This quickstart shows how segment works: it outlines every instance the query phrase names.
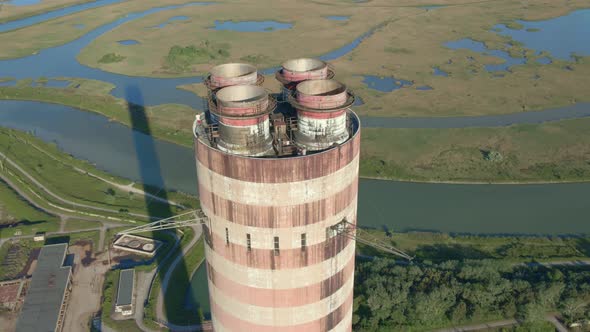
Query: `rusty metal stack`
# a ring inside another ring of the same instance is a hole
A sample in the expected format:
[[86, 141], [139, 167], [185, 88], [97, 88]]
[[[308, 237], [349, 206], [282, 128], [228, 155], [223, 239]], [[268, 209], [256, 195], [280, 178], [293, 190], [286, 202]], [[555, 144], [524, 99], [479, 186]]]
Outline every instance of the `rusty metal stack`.
[[360, 129], [358, 118], [348, 109], [350, 98], [345, 86], [333, 80], [307, 80], [315, 75], [294, 77], [285, 71], [281, 75], [298, 81], [293, 98], [298, 123], [294, 135], [296, 149], [290, 153], [268, 150], [267, 125], [270, 116], [270, 137], [289, 137], [289, 124], [283, 114], [273, 113], [267, 104], [272, 104], [265, 90], [254, 85], [237, 85], [216, 90], [213, 112], [220, 118], [218, 136], [198, 135], [206, 130], [196, 131], [195, 148], [201, 207], [208, 219], [204, 226], [206, 257], [213, 327], [217, 331], [351, 331], [355, 242], [351, 237], [333, 232], [341, 222], [356, 223]]

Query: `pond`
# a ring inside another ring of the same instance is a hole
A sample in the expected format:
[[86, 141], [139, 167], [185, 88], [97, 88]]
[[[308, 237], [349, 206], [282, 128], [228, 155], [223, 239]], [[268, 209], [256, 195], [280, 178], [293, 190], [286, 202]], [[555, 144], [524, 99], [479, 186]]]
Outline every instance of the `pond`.
[[220, 21], [216, 20], [214, 23], [215, 25], [210, 29], [219, 30], [225, 30], [243, 32], [269, 32], [279, 30], [283, 30], [292, 28], [293, 24], [289, 23], [283, 23], [275, 21], [241, 21], [237, 22], [231, 21]]
[[175, 16], [170, 18], [166, 21], [165, 22], [155, 26], [147, 27], [148, 28], [163, 28], [167, 25], [174, 22], [179, 21], [184, 21], [189, 20], [189, 17], [187, 16]]
[[590, 56], [590, 41], [589, 37], [590, 29], [590, 9], [583, 9], [572, 12], [567, 15], [542, 21], [517, 21], [523, 28], [518, 30], [509, 28], [505, 25], [499, 24], [494, 27], [493, 31], [501, 35], [507, 36], [521, 43], [527, 48], [539, 51], [547, 51], [552, 57], [564, 60], [572, 60], [572, 54], [586, 56]]
[[337, 21], [347, 21], [349, 20], [350, 16], [326, 16], [327, 19]]
[[363, 83], [370, 89], [382, 92], [389, 92], [400, 89], [407, 86], [411, 86], [414, 84], [410, 81], [399, 79], [394, 78], [396, 77], [381, 77], [369, 75], [365, 75], [363, 81]]
[[432, 90], [434, 89], [430, 86], [426, 85], [422, 86], [420, 86], [416, 87], [417, 90], [424, 91]]
[[131, 39], [129, 40], [121, 40], [116, 42], [119, 43], [119, 44], [127, 46], [140, 44], [140, 42], [136, 40], [131, 40]]
[[[443, 46], [453, 49], [468, 49], [484, 55], [489, 55], [503, 59], [505, 61], [500, 64], [485, 64], [485, 70], [488, 72], [509, 71], [509, 68], [516, 65], [521, 65], [526, 63], [526, 59], [513, 57], [506, 51], [500, 50], [492, 50], [487, 48], [483, 42], [476, 41], [469, 38], [465, 38], [459, 40], [447, 42]], [[471, 57], [470, 60], [474, 60]]]
[[442, 70], [438, 67], [433, 67], [433, 72], [434, 76], [438, 76], [447, 77], [450, 75], [448, 73]]

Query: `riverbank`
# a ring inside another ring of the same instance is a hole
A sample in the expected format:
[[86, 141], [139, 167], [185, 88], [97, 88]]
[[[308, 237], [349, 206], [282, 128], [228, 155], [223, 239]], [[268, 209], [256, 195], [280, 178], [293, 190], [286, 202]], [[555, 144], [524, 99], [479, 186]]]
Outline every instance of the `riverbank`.
[[[590, 133], [586, 129], [590, 122], [589, 118], [535, 124], [515, 125], [507, 127], [485, 128], [428, 129], [414, 128], [363, 128], [360, 171], [361, 177], [418, 182], [445, 183], [510, 183], [514, 184], [535, 183], [559, 183], [590, 181], [590, 165], [587, 161], [590, 151]], [[33, 100], [70, 106], [85, 111], [97, 113], [139, 131], [173, 143], [192, 148], [191, 122], [197, 111], [187, 106], [171, 104], [146, 107], [130, 104], [109, 94], [114, 86], [103, 82], [80, 79], [67, 79], [72, 81], [68, 88], [31, 87], [31, 82], [19, 81], [15, 87], [0, 87], [0, 99], [11, 100]]]
[[[369, 238], [373, 241], [392, 246], [406, 253], [418, 261], [444, 262], [448, 260], [491, 259], [513, 264], [528, 263], [532, 261], [540, 263], [547, 263], [569, 261], [586, 261], [590, 265], [590, 235], [582, 235], [547, 236], [541, 235], [534, 236], [518, 235], [484, 235], [447, 233], [441, 232], [397, 232], [393, 230], [384, 230], [363, 228], [359, 234], [364, 234], [364, 238]], [[394, 256], [359, 243], [357, 252], [361, 257], [372, 256], [390, 258]]]
[[[149, 217], [168, 216], [163, 214], [170, 209], [169, 205], [176, 203], [166, 203], [157, 197], [152, 198], [148, 208], [148, 200], [140, 193], [137, 189], [124, 187], [122, 180], [100, 171], [86, 162], [80, 161], [59, 151], [57, 147], [47, 144], [32, 136], [21, 132], [0, 127], [0, 146], [6, 159], [2, 161], [2, 174], [21, 190], [29, 192], [36, 202], [42, 206], [47, 206], [49, 211], [57, 209], [69, 214], [84, 216], [95, 216], [99, 219], [111, 220], [127, 220], [132, 219], [149, 220]], [[186, 206], [195, 206], [191, 198], [185, 195], [170, 192], [169, 196], [161, 196], [181, 199]], [[178, 212], [180, 207], [175, 207]]]

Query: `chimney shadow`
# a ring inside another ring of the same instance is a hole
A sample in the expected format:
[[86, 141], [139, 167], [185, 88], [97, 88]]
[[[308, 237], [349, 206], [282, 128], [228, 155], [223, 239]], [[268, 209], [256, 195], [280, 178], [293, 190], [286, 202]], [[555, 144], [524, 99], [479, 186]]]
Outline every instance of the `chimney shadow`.
[[[146, 110], [143, 104], [143, 95], [137, 86], [127, 86], [125, 90], [127, 100], [132, 100], [138, 103], [127, 102], [127, 106], [133, 134], [133, 142], [137, 158], [142, 188], [145, 192], [155, 194], [164, 199], [167, 203], [158, 202], [156, 205], [152, 198], [144, 195], [148, 215], [152, 221], [176, 215], [176, 209], [168, 202], [168, 196], [156, 147]], [[171, 323], [170, 318], [175, 316], [174, 323], [180, 325], [197, 325], [203, 323], [203, 317], [198, 308], [187, 307], [185, 294], [192, 294], [190, 290], [191, 272], [187, 268], [187, 263], [183, 257], [175, 267], [176, 273], [172, 275], [167, 286], [168, 291], [174, 284], [188, 286], [181, 297], [163, 296], [163, 309], [167, 322]], [[160, 266], [167, 263], [165, 259], [167, 255], [156, 255], [156, 264]], [[154, 278], [160, 278], [160, 283], [163, 287], [164, 277], [168, 271], [161, 271]], [[177, 256], [171, 255], [167, 258], [172, 262]], [[157, 233], [167, 231], [154, 231], [151, 236], [156, 237]], [[148, 135], [140, 140], [140, 132]], [[157, 299], [152, 304], [157, 309]], [[179, 322], [178, 317], [188, 318]], [[159, 294], [152, 294], [155, 300]], [[189, 310], [191, 315], [186, 315]], [[182, 314], [178, 316], [181, 309]], [[154, 318], [158, 319], [157, 314]], [[136, 305], [144, 305], [148, 303], [141, 304]]]

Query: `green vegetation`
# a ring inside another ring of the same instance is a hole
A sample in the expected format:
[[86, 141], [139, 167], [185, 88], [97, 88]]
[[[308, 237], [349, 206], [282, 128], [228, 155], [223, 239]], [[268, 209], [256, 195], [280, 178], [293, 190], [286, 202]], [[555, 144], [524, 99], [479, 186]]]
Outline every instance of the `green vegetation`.
[[[425, 260], [439, 262], [450, 260], [485, 259], [495, 259], [513, 263], [518, 263], [534, 261], [539, 262], [569, 261], [576, 260], [590, 260], [590, 237], [526, 236], [514, 236], [453, 235], [442, 233], [418, 232], [396, 233], [391, 234], [381, 230], [365, 230], [372, 237], [384, 243], [388, 243], [405, 252], [419, 260]], [[384, 253], [363, 245], [359, 245], [359, 254], [364, 255], [387, 257]]]
[[111, 270], [106, 273], [103, 288], [103, 293], [101, 308], [101, 319], [102, 323], [118, 331], [133, 332], [142, 332], [136, 325], [134, 320], [113, 320], [110, 316], [114, 309], [114, 300], [115, 302], [120, 270]]
[[269, 62], [270, 58], [266, 55], [262, 54], [254, 54], [250, 55], [244, 56], [240, 58], [241, 61], [255, 65], [262, 63]]
[[[177, 320], [180, 316], [182, 322], [186, 322], [185, 319], [195, 319], [194, 314], [188, 318], [186, 318], [188, 313], [184, 307], [184, 300], [178, 300], [185, 297], [178, 294], [186, 294], [189, 285], [185, 283], [186, 279], [190, 282], [190, 275], [183, 275], [188, 271], [192, 272], [204, 260], [204, 250], [202, 237], [186, 254], [182, 262], [177, 265], [175, 269], [168, 285], [168, 291], [165, 295], [166, 311], [167, 318], [172, 322], [180, 322]], [[167, 260], [161, 261], [167, 256], [163, 254], [159, 260], [161, 265], [152, 285], [152, 289], [144, 312], [145, 318], [143, 322], [151, 327], [155, 327], [157, 302], [164, 276], [170, 268], [174, 258], [181, 254], [183, 249], [193, 238], [195, 234], [192, 228], [184, 228], [181, 236], [180, 243], [169, 256]], [[167, 294], [174, 294], [181, 297], [172, 297]]]
[[0, 281], [13, 279], [17, 277], [25, 267], [33, 250], [42, 246], [42, 242], [35, 242], [31, 240], [21, 240], [17, 242], [5, 242], [0, 249]]
[[229, 55], [229, 51], [230, 45], [226, 43], [217, 43], [205, 40], [198, 46], [193, 45], [184, 47], [176, 45], [170, 48], [168, 55], [165, 58], [165, 62], [169, 70], [180, 73], [190, 71], [192, 65], [208, 63], [213, 60], [227, 58]]
[[437, 129], [383, 129], [363, 128], [360, 168], [361, 176], [389, 179], [399, 179], [417, 181], [502, 182], [590, 181], [590, 133], [587, 129], [590, 124], [590, 119], [578, 119], [559, 121], [536, 125], [518, 125], [507, 127], [489, 128]]
[[99, 231], [87, 231], [85, 232], [75, 232], [67, 234], [57, 235], [51, 235], [46, 237], [45, 242], [36, 242], [32, 239], [21, 239], [4, 243], [0, 249], [0, 281], [14, 279], [22, 273], [28, 272], [23, 270], [27, 265], [30, 256], [34, 249], [38, 249], [46, 244], [65, 243], [72, 245], [81, 242], [91, 241], [93, 245], [93, 251], [96, 251], [99, 238]]
[[508, 263], [490, 260], [462, 261], [448, 261], [437, 264], [427, 263], [402, 267], [387, 259], [377, 259], [373, 261], [358, 264], [355, 276], [355, 294], [353, 323], [356, 331], [426, 330], [448, 326], [454, 326], [514, 317], [523, 320], [523, 329], [529, 331], [543, 330], [547, 325], [543, 323], [546, 313], [559, 311], [568, 323], [582, 319], [590, 314], [590, 268], [548, 268], [541, 266], [513, 266]]
[[106, 64], [115, 63], [123, 61], [127, 57], [113, 53], [109, 53], [104, 55], [97, 61], [102, 64]]
[[81, 230], [83, 229], [96, 228], [101, 226], [100, 223], [90, 221], [73, 219], [67, 219], [65, 227], [65, 231]]
[[[126, 212], [116, 212], [117, 211], [127, 211], [146, 214], [147, 208], [144, 198], [139, 195], [132, 195], [109, 184], [75, 169], [73, 158], [62, 153], [54, 146], [49, 145], [31, 136], [17, 131], [0, 128], [0, 149], [14, 162], [18, 161], [18, 165], [49, 190], [64, 200], [82, 204], [89, 207], [74, 206], [74, 209], [90, 211], [95, 214], [116, 216], [120, 218], [130, 218]], [[48, 193], [37, 185], [19, 170], [7, 162], [4, 162], [1, 172], [5, 176], [11, 179], [13, 183], [22, 185], [22, 189], [31, 193], [33, 197], [42, 197], [44, 201], [53, 204], [72, 210], [72, 206], [68, 203], [58, 199]], [[90, 207], [107, 208], [114, 212], [100, 211], [95, 211]], [[162, 211], [166, 211], [164, 204], [153, 202], [154, 207], [161, 205]], [[115, 192], [115, 196], [109, 194], [109, 189]], [[48, 154], [40, 153], [40, 151], [48, 152]], [[40, 148], [34, 148], [32, 144]], [[55, 210], [52, 206], [49, 210]], [[90, 168], [90, 164], [85, 166]]]
[[201, 237], [195, 245], [194, 249], [191, 249], [184, 257], [184, 262], [177, 265], [172, 275], [165, 294], [164, 303], [166, 303], [166, 312], [168, 320], [175, 324], [197, 324], [204, 321], [204, 316], [200, 307], [195, 310], [186, 309], [184, 301], [178, 301], [178, 299], [185, 298], [190, 286], [192, 275], [197, 268], [205, 260], [203, 236]]
[[[0, 228], [0, 238], [11, 237], [17, 234], [25, 236], [34, 234], [37, 232], [51, 232], [59, 229], [59, 219], [36, 208], [23, 199], [4, 182], [0, 180]], [[9, 229], [7, 225], [13, 225]]]

